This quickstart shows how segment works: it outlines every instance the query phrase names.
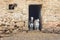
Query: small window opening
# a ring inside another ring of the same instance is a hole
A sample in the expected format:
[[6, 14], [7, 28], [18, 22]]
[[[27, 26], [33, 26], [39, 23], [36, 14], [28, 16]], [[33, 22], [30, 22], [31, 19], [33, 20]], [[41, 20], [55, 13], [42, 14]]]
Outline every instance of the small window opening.
[[17, 8], [17, 4], [9, 4], [9, 10], [14, 10], [15, 8], [16, 6]]

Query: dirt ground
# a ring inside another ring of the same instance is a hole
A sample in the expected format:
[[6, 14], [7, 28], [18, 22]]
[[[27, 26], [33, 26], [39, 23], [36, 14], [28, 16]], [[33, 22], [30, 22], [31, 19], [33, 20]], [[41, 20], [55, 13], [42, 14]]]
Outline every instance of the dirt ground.
[[0, 38], [0, 40], [60, 40], [60, 34], [48, 33], [43, 33], [39, 31], [29, 31], [28, 33], [24, 32], [20, 32], [16, 34], [10, 35], [12, 36]]

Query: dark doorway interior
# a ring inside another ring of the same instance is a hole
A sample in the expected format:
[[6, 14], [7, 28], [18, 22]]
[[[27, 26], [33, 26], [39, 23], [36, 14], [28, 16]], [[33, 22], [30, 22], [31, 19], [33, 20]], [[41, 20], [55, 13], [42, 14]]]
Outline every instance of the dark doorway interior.
[[29, 18], [29, 22], [31, 19], [30, 18], [33, 17], [34, 17], [34, 21], [36, 19], [40, 19], [40, 25], [39, 29], [41, 30], [42, 26], [41, 25], [41, 11], [42, 5], [29, 5]]

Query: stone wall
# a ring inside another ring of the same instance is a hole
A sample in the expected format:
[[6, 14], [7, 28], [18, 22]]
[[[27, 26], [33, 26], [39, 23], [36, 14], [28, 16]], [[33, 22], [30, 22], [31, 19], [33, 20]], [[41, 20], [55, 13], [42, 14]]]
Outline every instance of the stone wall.
[[58, 0], [44, 0], [43, 2], [43, 6], [42, 17], [43, 15], [42, 19], [43, 29], [42, 30], [46, 29], [44, 30], [50, 32], [60, 33], [60, 1]]
[[[17, 32], [18, 30], [28, 30], [28, 18], [29, 16], [28, 16], [29, 15], [29, 6], [30, 4], [40, 4], [42, 3], [41, 0], [37, 0], [35, 1], [35, 0], [23, 0], [23, 1], [22, 0], [2, 0], [0, 1], [0, 33], [14, 33], [14, 32]], [[9, 10], [9, 4], [16, 4], [17, 6], [13, 10]], [[40, 3], [41, 2], [41, 3]]]
[[[9, 31], [12, 32], [13, 29], [13, 32], [17, 30], [18, 31], [18, 30], [22, 30], [23, 29], [23, 30], [28, 30], [28, 18], [30, 17], [28, 15], [29, 15], [29, 5], [31, 5], [31, 4], [37, 4], [38, 5], [39, 4], [40, 5], [41, 4], [42, 5], [42, 9], [41, 9], [41, 17], [42, 17], [42, 31], [46, 32], [45, 31], [48, 31], [48, 32], [59, 32], [60, 29], [60, 1], [59, 0], [23, 0], [23, 1], [22, 0], [2, 0], [0, 1], [0, 33], [5, 32], [6, 31], [8, 33]], [[9, 8], [9, 4], [17, 4], [17, 7], [16, 6], [14, 10], [9, 10], [8, 8]], [[6, 30], [4, 31], [4, 30]]]

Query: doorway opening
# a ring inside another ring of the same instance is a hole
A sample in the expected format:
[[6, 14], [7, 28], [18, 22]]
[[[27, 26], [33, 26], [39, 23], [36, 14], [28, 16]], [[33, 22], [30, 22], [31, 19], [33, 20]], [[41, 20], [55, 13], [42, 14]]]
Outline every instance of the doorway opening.
[[[39, 19], [39, 29], [40, 31], [42, 27], [41, 22], [42, 24], [41, 19], [41, 11], [42, 5], [38, 5], [32, 4], [33, 5], [29, 5], [29, 24], [31, 20], [31, 17], [33, 17], [33, 22], [37, 19]], [[30, 30], [30, 25], [28, 24], [29, 25], [28, 27]], [[34, 30], [35, 30], [34, 26], [33, 29]]]

